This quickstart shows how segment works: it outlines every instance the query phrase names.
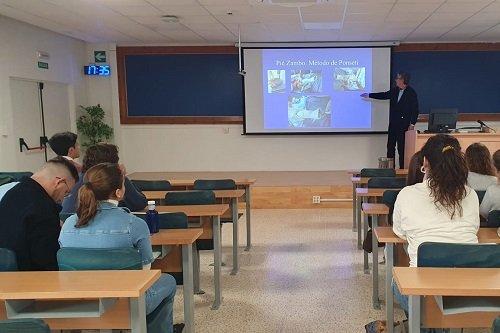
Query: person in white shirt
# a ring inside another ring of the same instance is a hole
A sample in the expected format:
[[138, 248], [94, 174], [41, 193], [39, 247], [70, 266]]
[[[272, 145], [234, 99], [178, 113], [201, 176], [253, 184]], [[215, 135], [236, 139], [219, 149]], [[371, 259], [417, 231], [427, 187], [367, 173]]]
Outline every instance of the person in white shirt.
[[[465, 243], [478, 243], [477, 233], [479, 226], [479, 201], [476, 192], [467, 185], [468, 169], [458, 140], [452, 136], [440, 134], [430, 138], [422, 149], [423, 161], [422, 170], [425, 174], [423, 183], [419, 183], [403, 188], [398, 195], [395, 204], [393, 216], [393, 232], [408, 242], [408, 251], [411, 267], [417, 267], [417, 254], [418, 246], [424, 242]], [[394, 286], [395, 296], [404, 310], [408, 311], [407, 297], [401, 295], [396, 286]]]
[[493, 166], [491, 154], [486, 146], [480, 143], [474, 143], [467, 148], [465, 154], [466, 163], [469, 170], [467, 182], [468, 186], [478, 191], [484, 191], [491, 185], [497, 183], [496, 173]]
[[[486, 192], [480, 206], [480, 213], [482, 217], [487, 218], [490, 211], [495, 210], [500, 210], [500, 184], [496, 183], [489, 186], [486, 190]], [[497, 150], [493, 155], [493, 162], [496, 169], [497, 179], [500, 175], [500, 150]]]
[[48, 141], [49, 145], [54, 152], [59, 156], [61, 156], [72, 162], [76, 167], [78, 172], [81, 172], [82, 165], [74, 160], [80, 157], [80, 147], [77, 141], [78, 136], [74, 133], [70, 132], [55, 133]]

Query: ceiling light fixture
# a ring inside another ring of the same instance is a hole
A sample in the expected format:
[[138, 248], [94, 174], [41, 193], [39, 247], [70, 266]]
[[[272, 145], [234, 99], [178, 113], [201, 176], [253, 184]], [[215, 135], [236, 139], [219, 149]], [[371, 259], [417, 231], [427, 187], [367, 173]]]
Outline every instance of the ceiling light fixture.
[[179, 21], [179, 17], [175, 15], [164, 15], [160, 17], [163, 22], [170, 23], [178, 23]]

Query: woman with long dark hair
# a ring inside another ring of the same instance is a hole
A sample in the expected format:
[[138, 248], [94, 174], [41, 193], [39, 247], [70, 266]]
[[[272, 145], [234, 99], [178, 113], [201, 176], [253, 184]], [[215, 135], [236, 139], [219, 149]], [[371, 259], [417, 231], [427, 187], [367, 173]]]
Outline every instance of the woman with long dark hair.
[[[65, 222], [60, 233], [59, 242], [61, 247], [84, 248], [118, 248], [129, 247], [137, 249], [142, 258], [143, 269], [149, 269], [153, 258], [149, 229], [144, 221], [130, 213], [128, 209], [123, 207], [118, 207], [118, 203], [125, 196], [125, 177], [119, 165], [115, 163], [101, 163], [90, 168], [85, 174], [82, 185], [78, 193], [78, 199], [77, 214], [70, 216]], [[146, 315], [151, 313], [160, 306], [165, 307], [166, 316], [162, 319], [161, 332], [173, 332], [173, 302], [176, 289], [176, 283], [174, 278], [167, 274], [162, 274], [158, 280], [146, 291]]]
[[467, 184], [473, 189], [482, 191], [487, 189], [487, 187], [497, 182], [496, 172], [493, 165], [491, 154], [486, 146], [480, 143], [475, 143], [467, 147], [465, 154], [466, 163], [469, 171], [468, 175]]
[[[402, 189], [396, 200], [393, 217], [393, 230], [400, 237], [408, 241], [408, 251], [411, 267], [417, 266], [417, 250], [419, 245], [424, 242], [467, 243], [478, 243], [477, 233], [479, 226], [479, 203], [477, 193], [467, 185], [468, 169], [458, 140], [452, 136], [440, 134], [430, 138], [421, 150], [423, 158], [422, 170], [425, 174], [423, 182]], [[408, 310], [407, 297], [401, 295], [395, 286], [395, 295], [404, 310]]]
[[[500, 184], [497, 182], [493, 184], [488, 187], [485, 194], [480, 206], [480, 213], [482, 217], [487, 218], [490, 211], [495, 210], [500, 210]], [[500, 150], [497, 150], [493, 155], [493, 162], [496, 169], [497, 175], [497, 180], [500, 174]]]

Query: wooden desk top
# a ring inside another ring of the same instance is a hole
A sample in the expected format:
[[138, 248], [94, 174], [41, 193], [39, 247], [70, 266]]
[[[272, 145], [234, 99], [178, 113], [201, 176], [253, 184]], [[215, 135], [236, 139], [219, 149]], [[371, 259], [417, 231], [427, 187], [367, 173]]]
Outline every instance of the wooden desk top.
[[161, 213], [164, 212], [183, 212], [189, 217], [217, 216], [223, 215], [229, 208], [229, 204], [214, 204], [212, 205], [189, 205], [167, 206], [156, 206], [156, 210]]
[[81, 298], [85, 299], [119, 297], [138, 297], [146, 291], [160, 276], [161, 272], [158, 270], [135, 270], [125, 271], [121, 270], [103, 271], [95, 270], [97, 271], [70, 271], [48, 272], [43, 271], [37, 272], [2, 272], [0, 275], [0, 300], [29, 299], [76, 299]]
[[172, 186], [193, 186], [195, 179], [233, 179], [237, 185], [247, 186], [252, 185], [256, 182], [256, 179], [248, 178], [234, 178], [229, 175], [224, 175], [224, 173], [219, 173], [216, 175], [205, 175], [201, 172], [182, 176], [180, 177], [190, 177], [188, 178], [172, 178], [172, 175], [169, 176], [167, 172], [134, 172], [134, 173], [127, 175], [130, 179], [139, 180], [139, 179], [148, 180], [168, 180]]
[[[240, 198], [245, 194], [245, 190], [243, 189], [238, 189], [234, 190], [213, 190], [214, 193], [216, 198]], [[148, 200], [163, 199], [164, 199], [166, 194], [170, 192], [180, 192], [178, 191], [143, 191], [142, 193], [145, 195]]]
[[388, 206], [382, 203], [363, 203], [362, 206], [362, 212], [368, 215], [388, 215], [390, 210]]
[[[408, 169], [395, 169], [396, 175], [397, 176], [404, 176], [408, 175]], [[358, 176], [360, 176], [359, 175], [361, 171], [360, 169], [350, 169], [352, 170], [347, 170], [347, 172], [349, 175]]]
[[355, 176], [351, 177], [351, 182], [354, 184], [367, 184], [370, 178], [371, 177], [360, 177]]
[[203, 228], [189, 228], [187, 229], [162, 229], [157, 233], [150, 236], [152, 246], [153, 245], [188, 245], [192, 244], [200, 237], [203, 232]]
[[500, 296], [500, 268], [438, 268], [416, 267], [395, 267], [393, 270], [393, 275], [398, 286], [402, 294], [407, 295], [431, 295], [454, 296]]
[[[406, 241], [400, 238], [393, 232], [392, 227], [376, 227], [375, 230], [375, 234], [379, 242], [390, 243], [406, 243]], [[500, 238], [497, 233], [497, 228], [479, 228], [477, 236], [479, 243], [491, 243], [500, 244]]]
[[397, 190], [397, 189], [377, 188], [356, 188], [356, 196], [359, 197], [382, 197], [384, 192], [388, 190]]

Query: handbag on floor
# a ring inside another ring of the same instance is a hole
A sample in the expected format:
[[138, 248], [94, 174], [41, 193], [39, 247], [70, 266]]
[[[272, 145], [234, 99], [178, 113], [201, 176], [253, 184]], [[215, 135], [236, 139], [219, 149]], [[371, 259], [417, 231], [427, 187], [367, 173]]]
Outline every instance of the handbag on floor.
[[[371, 322], [366, 325], [365, 326], [366, 333], [386, 333], [387, 331], [386, 321], [384, 320], [377, 320], [372, 322]], [[399, 321], [394, 323], [394, 328], [393, 332], [396, 333], [406, 333], [405, 325], [401, 325], [401, 321], [400, 323]]]
[[[369, 253], [373, 252], [372, 251], [372, 229], [369, 229], [367, 233], [363, 242], [362, 246], [364, 250], [365, 251]], [[378, 243], [378, 247], [384, 247], [385, 245], [385, 243], [376, 242]]]

